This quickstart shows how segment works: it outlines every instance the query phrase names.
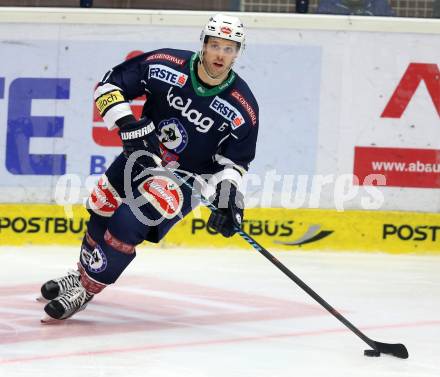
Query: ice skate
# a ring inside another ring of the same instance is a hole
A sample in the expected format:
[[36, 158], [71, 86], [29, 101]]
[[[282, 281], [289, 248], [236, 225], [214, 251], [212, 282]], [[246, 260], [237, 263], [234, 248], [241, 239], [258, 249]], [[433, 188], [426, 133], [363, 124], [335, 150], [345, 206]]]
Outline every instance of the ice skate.
[[93, 298], [94, 294], [90, 293], [80, 284], [65, 292], [48, 303], [44, 308], [46, 316], [41, 319], [41, 323], [51, 323], [66, 319], [78, 312], [85, 309], [89, 301]]
[[80, 275], [79, 271], [73, 270], [69, 270], [66, 276], [55, 279], [48, 281], [41, 286], [41, 296], [36, 299], [40, 302], [46, 303], [54, 299], [68, 291], [80, 285]]

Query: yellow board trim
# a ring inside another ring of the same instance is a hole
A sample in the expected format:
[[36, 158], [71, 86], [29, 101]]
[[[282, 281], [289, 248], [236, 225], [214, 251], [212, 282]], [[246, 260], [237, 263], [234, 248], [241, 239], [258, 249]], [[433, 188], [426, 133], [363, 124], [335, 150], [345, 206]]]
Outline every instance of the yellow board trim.
[[[385, 211], [348, 211], [340, 212], [324, 209], [307, 209], [255, 208], [246, 210], [245, 215], [244, 230], [269, 250], [292, 250], [375, 251], [391, 253], [440, 253], [440, 213], [424, 213]], [[0, 245], [45, 245], [49, 244], [70, 245], [80, 245], [88, 218], [88, 212], [81, 206], [72, 206], [72, 217], [68, 217], [63, 207], [55, 205], [35, 204], [1, 204], [0, 209]], [[212, 234], [206, 230], [206, 223], [209, 216], [209, 210], [202, 208], [193, 212], [175, 226], [161, 243], [159, 247], [242, 248], [250, 249], [249, 245], [238, 236], [227, 239], [221, 236]]]

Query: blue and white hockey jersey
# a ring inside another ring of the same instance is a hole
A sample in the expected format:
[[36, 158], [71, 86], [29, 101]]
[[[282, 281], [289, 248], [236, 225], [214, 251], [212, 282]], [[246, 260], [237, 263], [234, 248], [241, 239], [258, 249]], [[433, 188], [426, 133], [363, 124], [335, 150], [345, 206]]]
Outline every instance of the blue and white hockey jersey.
[[153, 121], [161, 144], [162, 158], [166, 161], [177, 161], [180, 169], [199, 174], [213, 174], [222, 171], [222, 179], [232, 179], [238, 183], [254, 157], [258, 130], [258, 105], [249, 87], [235, 72], [231, 71], [227, 80], [218, 86], [208, 89], [199, 81], [196, 73], [198, 54], [190, 51], [171, 49], [162, 49], [140, 55], [117, 66], [107, 73], [97, 88], [95, 94], [96, 104], [107, 126], [111, 129], [115, 127], [118, 119], [132, 114], [129, 104], [130, 100], [146, 94], [147, 98], [142, 114]]

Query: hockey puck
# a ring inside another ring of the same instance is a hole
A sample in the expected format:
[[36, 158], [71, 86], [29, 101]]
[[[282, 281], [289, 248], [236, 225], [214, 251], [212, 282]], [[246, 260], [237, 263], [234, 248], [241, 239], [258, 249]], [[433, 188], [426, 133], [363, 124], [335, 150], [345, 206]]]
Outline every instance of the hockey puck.
[[373, 349], [368, 349], [364, 351], [364, 355], [370, 357], [378, 357], [380, 356], [380, 352]]

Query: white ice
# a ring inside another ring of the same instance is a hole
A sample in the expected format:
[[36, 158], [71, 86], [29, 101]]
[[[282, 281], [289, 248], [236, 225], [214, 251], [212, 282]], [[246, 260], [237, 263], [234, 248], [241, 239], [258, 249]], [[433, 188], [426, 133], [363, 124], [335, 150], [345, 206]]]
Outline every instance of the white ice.
[[406, 344], [410, 357], [406, 360], [384, 355], [378, 358], [367, 358], [362, 353], [368, 346], [327, 312], [261, 255], [254, 251], [232, 250], [142, 249], [116, 285], [107, 288], [91, 302], [87, 309], [71, 319], [56, 325], [41, 325], [39, 320], [43, 313], [43, 305], [35, 301], [42, 282], [61, 275], [76, 264], [77, 247], [0, 247], [0, 377], [150, 376], [155, 377], [279, 377], [283, 376], [314, 377], [395, 377], [440, 377], [440, 256], [433, 256], [316, 252], [279, 252], [273, 254], [369, 337], [377, 341]]

